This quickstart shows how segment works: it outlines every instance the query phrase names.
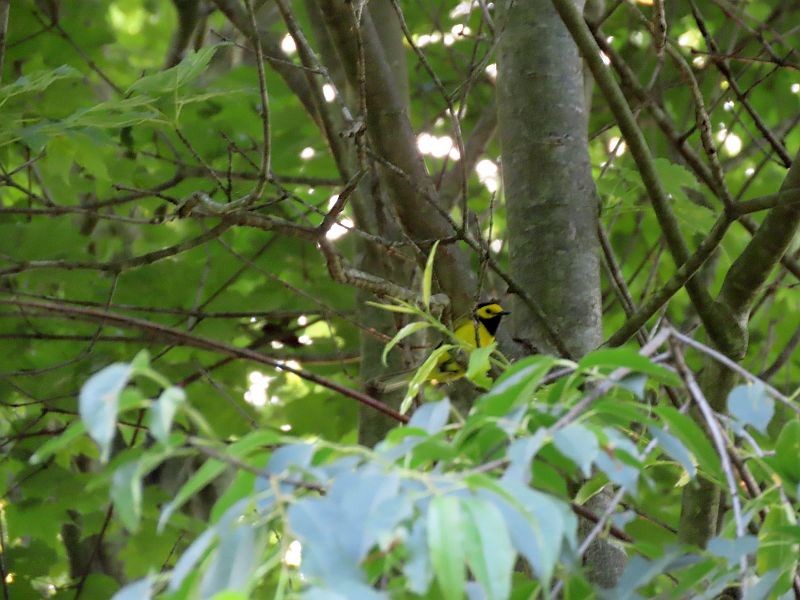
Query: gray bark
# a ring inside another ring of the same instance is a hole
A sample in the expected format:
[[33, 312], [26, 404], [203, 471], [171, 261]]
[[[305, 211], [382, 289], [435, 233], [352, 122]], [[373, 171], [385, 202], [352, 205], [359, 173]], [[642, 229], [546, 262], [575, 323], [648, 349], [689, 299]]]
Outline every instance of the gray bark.
[[[582, 61], [574, 42], [549, 0], [518, 1], [506, 0], [499, 4], [499, 28], [497, 98], [499, 131], [507, 211], [511, 273], [517, 283], [537, 300], [572, 355], [578, 357], [599, 346], [602, 337], [601, 321], [598, 222], [598, 206], [588, 153], [587, 114]], [[626, 557], [623, 549], [600, 537], [590, 547], [585, 558], [588, 576], [599, 587], [614, 587], [624, 568]], [[555, 353], [522, 302], [514, 303], [514, 329], [516, 337], [528, 340], [541, 351]], [[602, 493], [592, 499], [598, 512], [603, 512], [608, 497]], [[574, 4], [582, 10], [584, 3], [580, 0]]]
[[[548, 0], [530, 2], [500, 2], [502, 29], [498, 50], [498, 120], [509, 227], [509, 243], [512, 277], [537, 300], [574, 355], [579, 356], [598, 346], [601, 340], [600, 290], [597, 230], [598, 208], [588, 153], [587, 127], [581, 59], [575, 44]], [[514, 307], [514, 329], [517, 337], [528, 339], [540, 350], [553, 352], [536, 328], [536, 320], [520, 301]]]
[[[408, 110], [408, 78], [403, 35], [396, 15], [389, 0], [375, 0], [369, 4], [369, 13], [373, 18], [400, 102], [404, 111]], [[362, 181], [352, 199], [355, 221], [360, 229], [390, 241], [401, 239], [399, 227], [388, 207], [389, 201], [378, 178], [370, 174]], [[347, 80], [346, 72], [327, 29], [319, 5], [311, 0], [307, 0], [306, 5], [322, 60], [328, 69], [340, 92], [345, 94], [349, 105], [356, 108], [358, 102], [358, 92]], [[357, 264], [360, 269], [401, 285], [407, 285], [412, 277], [413, 260], [403, 261], [386, 253], [384, 249], [360, 238], [357, 242]], [[362, 381], [368, 382], [376, 377], [403, 369], [396, 351], [390, 356], [388, 368], [383, 366], [381, 356], [385, 341], [362, 331], [360, 343], [360, 374]], [[391, 337], [398, 329], [398, 315], [367, 306], [364, 302], [375, 299], [370, 293], [359, 291], [356, 298], [363, 325]], [[380, 441], [394, 424], [383, 415], [367, 407], [361, 407], [359, 413], [359, 443], [371, 447]], [[389, 405], [398, 406], [402, 396], [401, 392], [385, 394], [372, 390], [372, 395]], [[354, 171], [357, 167], [355, 154], [351, 146], [348, 158]]]

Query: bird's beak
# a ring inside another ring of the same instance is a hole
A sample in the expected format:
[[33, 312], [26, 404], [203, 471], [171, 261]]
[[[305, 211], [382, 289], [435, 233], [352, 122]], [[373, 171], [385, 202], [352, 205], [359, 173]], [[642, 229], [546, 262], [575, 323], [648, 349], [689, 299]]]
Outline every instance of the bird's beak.
[[497, 314], [502, 315], [510, 315], [511, 313], [512, 312], [508, 311], [505, 310]]

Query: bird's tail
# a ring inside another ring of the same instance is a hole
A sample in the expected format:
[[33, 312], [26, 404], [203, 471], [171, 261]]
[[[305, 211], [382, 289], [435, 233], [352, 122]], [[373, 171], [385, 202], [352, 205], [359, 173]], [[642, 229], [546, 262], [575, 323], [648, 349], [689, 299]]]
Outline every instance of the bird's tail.
[[413, 378], [416, 368], [411, 368], [405, 370], [377, 377], [372, 379], [367, 382], [367, 389], [374, 392], [382, 394], [390, 393], [407, 387]]

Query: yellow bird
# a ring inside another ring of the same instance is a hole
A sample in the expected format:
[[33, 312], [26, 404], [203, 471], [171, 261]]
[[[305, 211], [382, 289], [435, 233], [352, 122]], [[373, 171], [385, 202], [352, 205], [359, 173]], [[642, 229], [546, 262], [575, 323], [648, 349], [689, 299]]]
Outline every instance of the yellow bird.
[[[456, 322], [454, 330], [454, 337], [465, 346], [465, 350], [469, 350], [490, 345], [495, 340], [495, 336], [503, 316], [511, 314], [496, 301], [478, 303], [473, 311], [471, 319], [462, 319]], [[441, 356], [429, 378], [433, 383], [445, 383], [462, 377], [466, 374], [464, 369], [448, 352]]]
[[[464, 350], [468, 352], [476, 348], [488, 346], [495, 340], [495, 336], [503, 316], [510, 314], [496, 300], [477, 304], [472, 313], [470, 318], [465, 317], [456, 321], [453, 332], [453, 336], [460, 344]], [[446, 351], [438, 357], [436, 365], [428, 376], [427, 381], [436, 384], [448, 383], [464, 376], [466, 372], [464, 368], [453, 356], [450, 352]], [[376, 388], [384, 393], [404, 387], [411, 381], [410, 375], [416, 368], [400, 374], [391, 376], [376, 383]], [[451, 339], [442, 343], [451, 343]]]

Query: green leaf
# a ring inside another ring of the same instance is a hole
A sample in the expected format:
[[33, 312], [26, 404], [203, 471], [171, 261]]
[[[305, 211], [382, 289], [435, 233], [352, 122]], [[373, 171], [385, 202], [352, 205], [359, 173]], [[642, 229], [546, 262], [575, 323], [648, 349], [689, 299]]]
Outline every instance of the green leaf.
[[138, 373], [142, 371], [148, 370], [150, 367], [150, 353], [147, 349], [143, 349], [138, 352], [131, 361], [130, 365], [133, 370]]
[[152, 589], [153, 581], [151, 575], [144, 578], [133, 582], [125, 586], [115, 593], [111, 600], [149, 600], [152, 596]]
[[532, 399], [533, 394], [538, 387], [542, 379], [557, 361], [554, 357], [539, 355], [525, 358], [515, 363], [502, 374], [489, 391], [479, 399], [476, 406], [479, 412], [492, 416], [505, 416], [515, 405], [529, 403]]
[[106, 140], [99, 135], [96, 135], [96, 130], [87, 130], [83, 131], [74, 131], [72, 137], [72, 145], [75, 162], [86, 170], [86, 172], [96, 179], [103, 181], [109, 181], [110, 177], [106, 163], [103, 155], [99, 150]]
[[146, 94], [162, 95], [178, 89], [194, 80], [205, 70], [220, 44], [212, 46], [207, 46], [186, 56], [178, 65], [141, 78], [128, 88], [126, 95], [135, 92]]
[[146, 96], [137, 95], [130, 98], [110, 100], [96, 104], [75, 113], [65, 120], [65, 124], [72, 128], [91, 127], [106, 129], [116, 129], [164, 119], [163, 115], [153, 107], [154, 100]]
[[656, 158], [653, 162], [666, 192], [676, 199], [689, 202], [683, 187], [693, 189], [697, 188], [697, 180], [686, 168], [663, 158]]
[[186, 400], [184, 389], [174, 386], [165, 389], [151, 407], [149, 413], [149, 428], [152, 435], [159, 441], [163, 443], [168, 439], [173, 419], [178, 407]]
[[131, 366], [126, 363], [115, 363], [103, 369], [94, 375], [85, 383], [80, 392], [79, 399], [79, 412], [89, 434], [98, 445], [101, 452], [101, 460], [107, 461], [110, 453], [111, 445], [116, 429], [116, 421], [120, 394], [127, 384], [133, 372]]
[[169, 587], [169, 591], [177, 591], [181, 586], [186, 577], [190, 575], [195, 565], [199, 562], [216, 538], [217, 531], [215, 527], [209, 527], [193, 541], [189, 547], [183, 552], [173, 568]]
[[383, 365], [387, 365], [387, 357], [392, 348], [405, 338], [431, 326], [428, 322], [419, 322], [413, 322], [406, 325], [398, 331], [398, 332], [385, 346], [381, 357]]
[[433, 267], [435, 255], [439, 244], [439, 239], [433, 245], [429, 255], [427, 259], [425, 268], [423, 273], [422, 284], [422, 293], [423, 303], [426, 308], [429, 308], [432, 289]]
[[784, 477], [789, 477], [794, 484], [800, 482], [800, 451], [800, 421], [796, 419], [788, 422], [782, 429], [775, 446], [775, 462]]
[[84, 422], [75, 420], [59, 435], [52, 438], [42, 445], [29, 459], [30, 464], [35, 465], [40, 464], [46, 460], [51, 456], [59, 452], [83, 435], [87, 431]]
[[141, 518], [142, 486], [140, 466], [137, 460], [125, 464], [116, 469], [113, 476], [110, 494], [117, 515], [128, 530], [133, 533], [138, 530]]
[[719, 458], [705, 433], [691, 417], [681, 413], [676, 408], [665, 406], [660, 406], [653, 409], [669, 428], [671, 434], [680, 440], [684, 445], [697, 459], [697, 464], [703, 467], [706, 473], [714, 477], [719, 482], [724, 481]]
[[678, 386], [682, 385], [680, 378], [676, 373], [659, 364], [654, 363], [647, 357], [630, 348], [623, 347], [621, 348], [605, 348], [593, 351], [581, 359], [578, 364], [579, 369], [589, 369], [593, 367], [622, 368], [627, 368], [633, 371], [649, 375], [665, 385]]
[[668, 455], [680, 463], [691, 479], [696, 476], [696, 467], [692, 455], [679, 439], [667, 432], [651, 424], [648, 428], [652, 435], [657, 441], [660, 448]]
[[5, 86], [0, 86], [0, 107], [9, 99], [19, 94], [35, 92], [41, 92], [58, 80], [73, 78], [79, 78], [83, 76], [78, 70], [68, 65], [62, 65], [52, 70], [30, 73]]
[[210, 600], [249, 600], [249, 595], [244, 592], [240, 591], [225, 590], [214, 595]]
[[478, 386], [487, 389], [491, 386], [492, 382], [491, 378], [487, 375], [491, 367], [490, 357], [496, 348], [496, 342], [492, 344], [472, 350], [469, 355], [468, 367], [466, 373], [467, 378]]
[[586, 477], [590, 476], [592, 464], [599, 454], [599, 443], [594, 433], [579, 423], [573, 423], [553, 434], [554, 445], [562, 454], [576, 463]]
[[388, 304], [369, 301], [365, 302], [367, 305], [391, 312], [395, 312], [405, 314], [420, 314], [420, 311], [414, 307], [398, 300], [396, 304]]
[[[227, 464], [215, 459], [209, 459], [184, 483], [171, 501], [164, 506], [158, 521], [158, 531], [162, 531], [164, 527], [174, 512], [178, 509], [188, 500], [222, 473], [226, 468]], [[270, 430], [262, 430], [253, 432], [227, 447], [223, 452], [234, 458], [241, 459], [254, 449], [259, 447], [276, 443], [276, 433]]]
[[482, 587], [487, 599], [496, 600], [509, 598], [511, 590], [511, 576], [516, 556], [502, 514], [493, 504], [483, 499], [470, 497], [461, 501], [464, 512], [464, 536], [466, 560], [475, 578]]
[[74, 145], [70, 135], [68, 134], [58, 135], [51, 138], [47, 141], [47, 152], [46, 163], [51, 173], [63, 183], [69, 187], [70, 181], [70, 175], [74, 162]]
[[574, 520], [568, 507], [547, 494], [539, 492], [517, 482], [503, 480], [500, 489], [480, 490], [478, 494], [493, 503], [501, 511], [514, 547], [529, 563], [544, 585], [548, 585], [564, 542], [568, 537], [573, 535]]
[[436, 496], [431, 500], [428, 511], [427, 520], [428, 547], [434, 572], [445, 600], [459, 600], [463, 598], [466, 580], [465, 565], [465, 549], [463, 541], [464, 524], [459, 500], [453, 496]]
[[419, 391], [420, 387], [429, 379], [431, 374], [437, 366], [440, 358], [456, 346], [445, 344], [438, 347], [432, 352], [421, 366], [417, 370], [409, 383], [406, 394], [401, 404], [400, 410], [401, 414], [405, 414], [411, 407], [412, 401]]
[[727, 400], [728, 411], [734, 418], [744, 425], [750, 425], [762, 433], [766, 433], [766, 429], [774, 414], [774, 400], [768, 395], [764, 386], [760, 381], [752, 384], [736, 386], [729, 394]]
[[179, 490], [172, 501], [166, 504], [162, 510], [158, 523], [158, 531], [161, 532], [172, 514], [189, 499], [210, 483], [224, 471], [226, 467], [225, 463], [212, 459], [205, 462]]

